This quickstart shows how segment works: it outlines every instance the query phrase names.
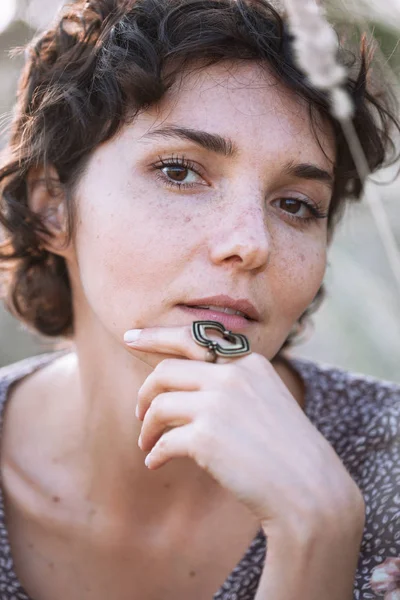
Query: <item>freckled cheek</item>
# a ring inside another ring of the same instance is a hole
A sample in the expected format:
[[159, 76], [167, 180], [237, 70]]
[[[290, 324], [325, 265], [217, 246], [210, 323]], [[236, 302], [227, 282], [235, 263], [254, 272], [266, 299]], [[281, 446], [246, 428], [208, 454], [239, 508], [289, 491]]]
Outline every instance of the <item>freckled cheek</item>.
[[279, 299], [280, 310], [281, 314], [285, 314], [290, 320], [296, 321], [313, 300], [321, 285], [325, 274], [327, 256], [326, 251], [326, 246], [322, 243], [311, 243], [305, 244], [301, 247], [293, 245], [280, 253], [280, 260], [275, 263], [276, 283], [276, 292], [275, 297]]
[[127, 210], [116, 207], [115, 211], [98, 209], [82, 215], [77, 234], [77, 251], [81, 279], [87, 292], [91, 296], [95, 293], [109, 296], [113, 291], [120, 296], [132, 293], [132, 289], [154, 290], [156, 276], [158, 290], [164, 280], [166, 285], [182, 267], [185, 263], [185, 254], [193, 245], [195, 223], [185, 215], [170, 214], [158, 206], [147, 206], [144, 210], [143, 203], [136, 199], [134, 208]]

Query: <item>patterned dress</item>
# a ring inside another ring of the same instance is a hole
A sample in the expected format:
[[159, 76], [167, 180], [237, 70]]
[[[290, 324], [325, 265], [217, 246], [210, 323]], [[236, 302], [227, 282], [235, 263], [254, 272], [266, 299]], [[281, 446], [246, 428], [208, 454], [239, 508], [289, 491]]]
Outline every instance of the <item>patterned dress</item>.
[[[400, 385], [305, 360], [291, 358], [290, 361], [305, 383], [305, 414], [331, 444], [363, 494], [366, 505], [366, 521], [354, 586], [354, 600], [400, 600]], [[240, 561], [211, 600], [254, 600], [259, 581], [267, 555], [267, 540], [261, 528]], [[32, 600], [19, 582], [15, 572], [8, 538], [2, 486], [0, 484], [0, 600]], [[48, 353], [21, 361], [0, 369], [0, 432], [1, 436], [4, 409], [10, 385], [66, 352], [62, 351]]]

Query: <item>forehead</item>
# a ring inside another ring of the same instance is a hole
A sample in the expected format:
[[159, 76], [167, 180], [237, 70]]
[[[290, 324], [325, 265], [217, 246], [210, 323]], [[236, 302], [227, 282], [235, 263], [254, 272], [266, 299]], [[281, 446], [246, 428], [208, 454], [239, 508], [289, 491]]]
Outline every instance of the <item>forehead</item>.
[[291, 159], [318, 160], [325, 168], [332, 165], [335, 145], [333, 133], [330, 125], [319, 116], [312, 126], [308, 102], [287, 88], [282, 82], [278, 81], [266, 67], [262, 67], [254, 62], [225, 62], [219, 64], [185, 72], [158, 104], [142, 114], [150, 129], [171, 124], [199, 129], [231, 138], [237, 147], [240, 155], [257, 149], [260, 155], [274, 153], [276, 157], [283, 156], [287, 162], [289, 151]]

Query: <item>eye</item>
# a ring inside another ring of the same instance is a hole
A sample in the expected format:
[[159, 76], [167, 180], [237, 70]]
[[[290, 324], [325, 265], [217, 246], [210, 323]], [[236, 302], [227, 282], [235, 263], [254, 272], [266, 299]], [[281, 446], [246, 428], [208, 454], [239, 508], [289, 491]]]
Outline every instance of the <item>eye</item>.
[[276, 201], [280, 209], [293, 219], [304, 221], [310, 221], [316, 219], [322, 219], [327, 217], [328, 213], [322, 210], [320, 206], [308, 200], [291, 197], [286, 197], [284, 198], [280, 198]]
[[198, 185], [207, 185], [200, 173], [200, 167], [183, 157], [172, 157], [169, 159], [164, 159], [160, 158], [160, 162], [154, 165], [153, 168], [156, 172], [158, 178], [165, 184], [171, 187], [184, 188], [189, 188]]
[[195, 172], [187, 167], [176, 166], [172, 166], [163, 167], [161, 170], [165, 175], [173, 181], [177, 183], [183, 183], [188, 184], [196, 182], [197, 175]]
[[299, 213], [303, 213], [309, 214], [310, 210], [308, 204], [307, 206], [305, 202], [295, 198], [283, 198], [279, 200], [280, 208], [292, 214], [299, 216]]

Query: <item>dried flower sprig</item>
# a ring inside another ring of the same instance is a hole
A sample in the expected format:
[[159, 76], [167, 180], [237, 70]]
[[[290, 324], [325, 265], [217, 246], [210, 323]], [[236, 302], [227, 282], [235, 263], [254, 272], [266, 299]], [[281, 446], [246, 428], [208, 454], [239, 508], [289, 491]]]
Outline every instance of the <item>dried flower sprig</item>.
[[351, 99], [343, 87], [347, 77], [346, 67], [337, 63], [338, 40], [334, 31], [328, 22], [320, 5], [314, 0], [285, 0], [289, 25], [294, 38], [294, 47], [297, 64], [307, 76], [311, 84], [317, 88], [329, 92], [331, 99], [331, 112], [337, 119], [342, 120], [351, 118], [353, 111]]
[[[347, 76], [347, 72], [344, 66], [337, 62], [338, 39], [333, 29], [327, 20], [323, 8], [317, 0], [284, 0], [289, 25], [294, 38], [294, 48], [296, 61], [300, 69], [305, 73], [311, 84], [317, 88], [325, 91], [330, 95], [331, 107], [331, 113], [340, 123], [353, 157], [360, 179], [365, 182], [370, 173], [368, 163], [357, 135], [352, 121], [353, 107], [351, 99], [344, 86]], [[381, 200], [376, 190], [368, 186], [365, 189], [365, 198], [373, 216], [375, 222], [400, 294], [400, 252], [391, 226]]]

